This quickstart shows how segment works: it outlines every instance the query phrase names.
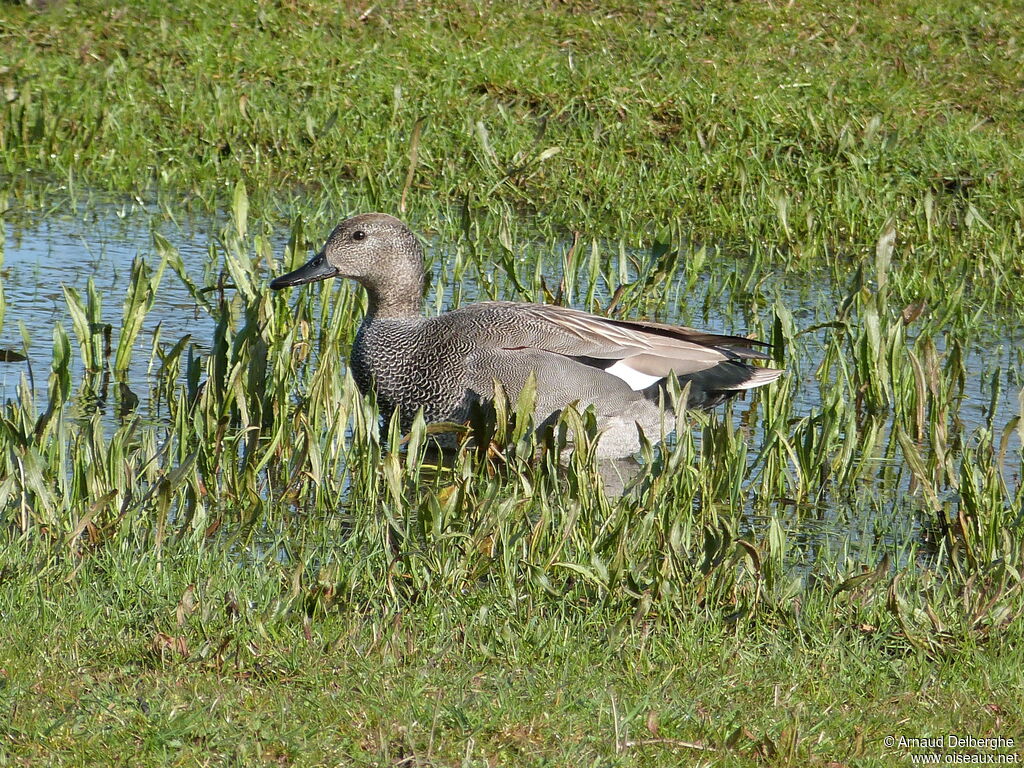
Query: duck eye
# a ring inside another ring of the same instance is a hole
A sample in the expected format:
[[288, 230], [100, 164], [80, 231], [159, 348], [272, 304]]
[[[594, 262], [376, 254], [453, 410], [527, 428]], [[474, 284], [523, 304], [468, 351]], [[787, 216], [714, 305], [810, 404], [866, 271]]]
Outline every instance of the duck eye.
[[352, 233], [352, 239], [358, 241], [365, 239], [366, 235], [364, 231], [360, 230], [356, 230], [356, 231]]

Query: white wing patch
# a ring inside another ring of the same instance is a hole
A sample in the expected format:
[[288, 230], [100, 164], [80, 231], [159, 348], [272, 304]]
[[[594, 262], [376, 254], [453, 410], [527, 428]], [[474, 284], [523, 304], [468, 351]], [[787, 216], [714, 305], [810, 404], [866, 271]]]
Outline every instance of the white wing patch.
[[635, 391], [640, 391], [663, 379], [665, 377], [654, 376], [637, 371], [629, 366], [624, 362], [620, 360], [611, 366], [605, 369], [605, 371], [623, 380]]

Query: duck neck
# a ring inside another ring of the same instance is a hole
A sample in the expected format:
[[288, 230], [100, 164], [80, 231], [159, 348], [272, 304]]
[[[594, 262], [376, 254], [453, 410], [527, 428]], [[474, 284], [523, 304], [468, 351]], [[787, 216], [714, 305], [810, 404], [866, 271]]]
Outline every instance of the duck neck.
[[378, 286], [366, 286], [368, 297], [367, 321], [375, 319], [407, 319], [420, 317], [422, 313], [423, 284], [421, 280], [409, 285], [400, 285], [390, 284], [385, 288]]

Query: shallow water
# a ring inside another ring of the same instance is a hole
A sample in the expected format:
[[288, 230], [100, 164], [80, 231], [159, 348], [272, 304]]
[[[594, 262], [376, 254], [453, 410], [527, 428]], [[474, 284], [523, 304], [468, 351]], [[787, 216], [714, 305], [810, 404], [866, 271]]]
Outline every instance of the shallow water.
[[[154, 211], [139, 207], [51, 215], [31, 225], [5, 224], [2, 277], [7, 306], [0, 330], [0, 350], [24, 351], [22, 327], [29, 341], [27, 363], [0, 363], [0, 400], [14, 399], [21, 376], [29, 375], [38, 393], [45, 398], [54, 324], [61, 323], [71, 332], [62, 284], [76, 288], [83, 296], [90, 276], [101, 294], [103, 322], [113, 325], [115, 346], [132, 259], [140, 255], [157, 264], [152, 233], [159, 232], [180, 252], [188, 273], [200, 285], [212, 285], [220, 269], [210, 248], [225, 222], [193, 218], [179, 224]], [[658, 304], [657, 319], [734, 333], [766, 335], [776, 300], [793, 312], [797, 327], [805, 330], [832, 320], [846, 289], [823, 274], [816, 280], [779, 273], [761, 276], [755, 301], [719, 289], [723, 271], [748, 269], [741, 258], [720, 261], [688, 290], [680, 278], [669, 284], [667, 300]], [[803, 552], [802, 560], [811, 562], [822, 547], [834, 553], [845, 548], [863, 559], [886, 544], [897, 543], [922, 534], [913, 510], [921, 508], [907, 495], [908, 472], [898, 487], [887, 486], [881, 481], [865, 483], [860, 499], [827, 497], [815, 508], [790, 509], [780, 503], [775, 510]], [[995, 322], [977, 332], [965, 351], [968, 380], [958, 416], [966, 434], [988, 425], [998, 435], [1021, 408], [1019, 398], [1024, 379], [1024, 330]], [[128, 382], [142, 400], [142, 418], [158, 418], [145, 411], [154, 363], [153, 346], [157, 337], [168, 346], [187, 333], [200, 352], [205, 352], [213, 335], [214, 322], [197, 308], [179, 277], [168, 268], [135, 346]], [[438, 244], [427, 249], [434, 275], [427, 299], [428, 311], [437, 311], [490, 294], [510, 298], [516, 295], [508, 270], [515, 270], [524, 284], [529, 284], [537, 249], [527, 246], [520, 258], [487, 274], [469, 268], [456, 280], [452, 266], [459, 256], [456, 246]], [[823, 328], [802, 334], [787, 363], [796, 376], [794, 418], [814, 413], [823, 400], [822, 387], [813, 375], [820, 362], [829, 329]], [[561, 278], [562, 259], [570, 244], [566, 243], [542, 261], [545, 285], [554, 288]], [[1009, 435], [1007, 480], [1014, 485], [1020, 473], [1019, 432]], [[612, 288], [599, 283], [591, 296], [597, 305], [607, 306]], [[738, 424], [751, 402], [740, 400], [730, 410]], [[288, 233], [271, 240], [275, 255], [282, 254]], [[746, 525], [755, 529], [763, 521], [750, 507]], [[994, 381], [998, 387], [995, 418], [989, 413]], [[626, 252], [625, 271], [644, 256]], [[760, 442], [756, 418], [750, 443]], [[570, 302], [582, 306], [581, 296]]]
[[[159, 262], [153, 247], [153, 232], [158, 232], [168, 238], [180, 252], [189, 272], [198, 280], [208, 263], [207, 245], [215, 229], [211, 222], [192, 222], [184, 226], [176, 225], [147, 210], [135, 206], [119, 215], [112, 209], [88, 215], [51, 216], [28, 227], [6, 224], [3, 248], [3, 284], [7, 305], [0, 337], [0, 348], [23, 352], [22, 326], [30, 340], [28, 365], [0, 364], [0, 399], [13, 398], [22, 373], [32, 369], [37, 392], [44, 393], [51, 352], [52, 333], [56, 324], [61, 322], [71, 335], [70, 321], [62, 285], [74, 288], [84, 297], [89, 278], [93, 279], [102, 298], [102, 321], [113, 326], [115, 334], [122, 321], [124, 299], [134, 258], [142, 255], [152, 267]], [[200, 348], [206, 347], [214, 325], [208, 316], [199, 313], [181, 280], [167, 269], [136, 344], [128, 378], [135, 391], [145, 391], [151, 362], [149, 353], [157, 331], [164, 340], [175, 340], [188, 333]], [[76, 381], [82, 372], [78, 368], [73, 373]]]

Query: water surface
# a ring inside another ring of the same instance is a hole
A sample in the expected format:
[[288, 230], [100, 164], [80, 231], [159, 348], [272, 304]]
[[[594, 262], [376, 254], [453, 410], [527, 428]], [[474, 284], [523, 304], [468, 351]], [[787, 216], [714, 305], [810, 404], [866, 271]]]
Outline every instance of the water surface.
[[[138, 255], [157, 265], [152, 233], [158, 232], [178, 250], [194, 283], [212, 286], [220, 270], [215, 243], [225, 221], [197, 218], [176, 222], [153, 210], [137, 206], [127, 209], [110, 207], [51, 216], [29, 225], [5, 224], [2, 277], [7, 306], [0, 335], [0, 349], [25, 351], [21, 333], [29, 339], [27, 363], [0, 363], [0, 400], [13, 399], [22, 376], [31, 375], [37, 394], [45, 396], [54, 325], [62, 322], [70, 333], [70, 322], [62, 286], [74, 287], [83, 295], [91, 277], [102, 297], [102, 320], [114, 327], [114, 347], [132, 262]], [[755, 299], [719, 289], [725, 273], [749, 268], [742, 258], [733, 257], [707, 266], [703, 277], [688, 288], [681, 274], [669, 283], [654, 319], [741, 334], [753, 330], [763, 338], [771, 321], [771, 306], [777, 301], [792, 312], [798, 328], [805, 331], [785, 363], [795, 377], [794, 420], [813, 414], [820, 408], [827, 385], [814, 377], [846, 286], [836, 285], [825, 272], [812, 278], [778, 272], [760, 276]], [[862, 555], [882, 545], [922, 535], [918, 503], [909, 493], [909, 472], [896, 487], [882, 482], [884, 440], [879, 447], [878, 480], [864, 483], [860, 497], [826, 497], [815, 510], [793, 510], [780, 503], [774, 512], [785, 520], [807, 560], [813, 561], [819, 549], [851, 550]], [[968, 376], [957, 416], [966, 433], [989, 427], [999, 436], [1008, 422], [1021, 411], [1020, 392], [1024, 382], [1024, 333], [1020, 327], [996, 320], [972, 336], [965, 351]], [[128, 376], [129, 386], [140, 395], [144, 418], [159, 418], [145, 412], [155, 366], [152, 351], [156, 339], [169, 346], [188, 333], [199, 352], [207, 352], [215, 325], [207, 314], [198, 310], [183, 282], [168, 268], [136, 344]], [[428, 243], [428, 257], [433, 273], [426, 311], [437, 311], [495, 294], [505, 299], [517, 297], [510, 270], [528, 283], [537, 249], [528, 244], [517, 259], [489, 272], [468, 268], [455, 277], [458, 244]], [[570, 244], [566, 241], [542, 262], [544, 284], [553, 289], [562, 280], [561, 265]], [[1010, 434], [1008, 483], [1019, 482], [1020, 433]], [[595, 304], [607, 306], [614, 287], [599, 281], [589, 297]], [[624, 252], [625, 274], [647, 257], [642, 252]], [[270, 241], [280, 263], [288, 235], [284, 230]], [[750, 400], [735, 402], [729, 416], [741, 423]], [[757, 416], [751, 420], [751, 445], [760, 444]], [[747, 523], [756, 527], [760, 518], [751, 507]], [[574, 294], [569, 302], [581, 307], [582, 297]], [[941, 353], [945, 340], [940, 336], [934, 340]], [[334, 290], [356, 290], [348, 284]]]

